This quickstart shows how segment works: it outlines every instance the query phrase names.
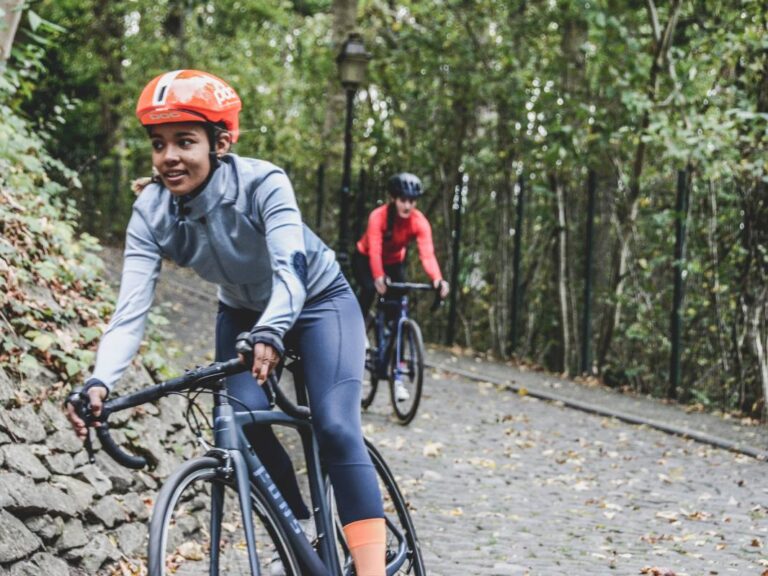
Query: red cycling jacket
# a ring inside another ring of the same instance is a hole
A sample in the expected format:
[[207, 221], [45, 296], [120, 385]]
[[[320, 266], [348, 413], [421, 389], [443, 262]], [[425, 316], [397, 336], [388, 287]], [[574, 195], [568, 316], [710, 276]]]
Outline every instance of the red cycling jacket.
[[366, 232], [356, 245], [359, 252], [368, 256], [373, 279], [377, 279], [385, 275], [384, 266], [403, 262], [405, 258], [407, 245], [416, 238], [420, 260], [425, 271], [432, 281], [442, 280], [442, 275], [434, 253], [431, 229], [429, 222], [422, 212], [414, 208], [408, 218], [395, 217], [390, 240], [384, 242], [384, 237], [387, 227], [387, 203], [371, 211]]

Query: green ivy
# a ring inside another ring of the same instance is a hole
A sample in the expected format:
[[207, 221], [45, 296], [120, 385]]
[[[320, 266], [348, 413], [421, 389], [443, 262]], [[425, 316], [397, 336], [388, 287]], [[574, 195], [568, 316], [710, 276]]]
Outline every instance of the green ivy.
[[[79, 185], [75, 173], [47, 154], [41, 134], [33, 132], [18, 114], [4, 102], [0, 104], [0, 208], [0, 322], [3, 326], [0, 342], [0, 365], [5, 371], [22, 378], [36, 377], [43, 369], [51, 372], [61, 384], [77, 384], [87, 375], [93, 364], [99, 338], [114, 307], [115, 293], [104, 280], [104, 265], [99, 255], [100, 245], [94, 237], [76, 232], [79, 214], [69, 196], [71, 189]], [[169, 349], [163, 343], [163, 334], [158, 328], [167, 322], [161, 315], [153, 314], [141, 356], [154, 374], [167, 375]], [[7, 90], [0, 97], [8, 97]]]

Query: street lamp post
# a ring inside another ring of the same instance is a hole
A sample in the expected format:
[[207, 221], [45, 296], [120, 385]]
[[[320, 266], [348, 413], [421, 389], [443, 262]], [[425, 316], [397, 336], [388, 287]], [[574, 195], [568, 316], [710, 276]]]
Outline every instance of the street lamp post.
[[349, 273], [349, 209], [351, 201], [351, 174], [352, 140], [353, 108], [355, 95], [360, 84], [364, 81], [367, 64], [370, 57], [366, 51], [361, 36], [356, 33], [351, 33], [343, 44], [337, 60], [340, 79], [346, 93], [346, 114], [342, 184], [340, 194], [340, 212], [339, 243], [337, 253], [338, 260], [344, 272]]

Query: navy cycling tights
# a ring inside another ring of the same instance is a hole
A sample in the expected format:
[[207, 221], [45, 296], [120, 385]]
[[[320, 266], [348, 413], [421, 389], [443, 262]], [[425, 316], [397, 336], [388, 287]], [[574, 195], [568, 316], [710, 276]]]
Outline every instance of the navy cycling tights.
[[[383, 517], [382, 503], [375, 472], [363, 442], [360, 417], [361, 384], [364, 366], [364, 328], [359, 306], [345, 279], [341, 276], [322, 293], [306, 303], [294, 326], [286, 335], [285, 344], [301, 355], [314, 428], [319, 444], [321, 458], [330, 475], [336, 497], [340, 518], [343, 525], [363, 519]], [[269, 427], [258, 427], [247, 430], [248, 439], [298, 518], [307, 518], [309, 514], [301, 498], [290, 458]], [[235, 344], [237, 335], [252, 328], [258, 319], [259, 312], [233, 308], [220, 302], [216, 328], [216, 361], [222, 361], [236, 357]], [[252, 409], [265, 409], [268, 405], [265, 393], [248, 371], [228, 378], [229, 393]]]

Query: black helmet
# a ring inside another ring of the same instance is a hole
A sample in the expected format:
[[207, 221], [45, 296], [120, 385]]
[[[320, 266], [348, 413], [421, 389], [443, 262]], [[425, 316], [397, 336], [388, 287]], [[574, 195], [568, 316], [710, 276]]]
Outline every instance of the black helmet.
[[400, 197], [405, 199], [416, 200], [422, 195], [423, 191], [421, 180], [413, 174], [404, 172], [395, 175], [390, 178], [388, 182], [388, 189], [391, 196], [396, 198]]

